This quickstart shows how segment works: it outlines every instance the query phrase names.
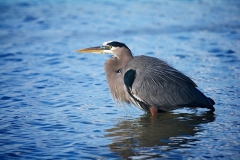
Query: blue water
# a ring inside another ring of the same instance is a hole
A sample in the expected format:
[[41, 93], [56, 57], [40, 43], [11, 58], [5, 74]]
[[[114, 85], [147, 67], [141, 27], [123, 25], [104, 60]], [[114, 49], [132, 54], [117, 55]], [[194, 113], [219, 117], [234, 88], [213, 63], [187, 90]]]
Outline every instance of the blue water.
[[[78, 1], [70, 0], [52, 1], [16, 0], [14, 1], [0, 1], [0, 137], [0, 159], [145, 159], [149, 158], [156, 159], [162, 158], [167, 159], [240, 159], [240, 153], [240, 35], [240, 1], [226, 1], [222, 0], [216, 1], [203, 0], [197, 1], [188, 0], [184, 1]], [[110, 95], [106, 81], [103, 66], [109, 55], [77, 54], [75, 50], [87, 47], [97, 46], [108, 40], [116, 40], [125, 42], [135, 55], [147, 55], [161, 58], [189, 76], [198, 84], [200, 90], [215, 100], [215, 115], [210, 114], [205, 110], [201, 109], [193, 110], [184, 108], [159, 115], [158, 119], [152, 120], [149, 114], [144, 113], [134, 106], [119, 106], [115, 104]]]

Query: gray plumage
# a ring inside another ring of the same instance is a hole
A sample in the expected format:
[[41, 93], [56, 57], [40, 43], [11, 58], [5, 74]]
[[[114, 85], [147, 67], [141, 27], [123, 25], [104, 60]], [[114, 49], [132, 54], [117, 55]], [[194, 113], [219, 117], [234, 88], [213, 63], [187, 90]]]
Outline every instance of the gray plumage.
[[213, 106], [215, 103], [212, 99], [207, 97], [201, 92], [196, 88], [197, 86], [191, 79], [179, 71], [169, 65], [165, 62], [159, 59], [153, 57], [145, 56], [137, 56], [133, 57], [131, 52], [129, 48], [124, 44], [120, 42], [112, 41], [106, 42], [100, 48], [96, 47], [79, 50], [79, 52], [90, 52], [109, 53], [113, 54], [113, 57], [107, 60], [104, 67], [110, 91], [114, 99], [118, 102], [132, 103], [141, 109], [145, 111], [150, 111], [150, 107], [154, 107], [157, 112], [167, 111], [175, 109], [182, 107], [198, 107], [207, 108], [211, 109], [211, 112], [215, 110]]
[[199, 107], [208, 108], [214, 110], [212, 101], [208, 98], [196, 88], [197, 86], [191, 79], [182, 73], [172, 67], [165, 62], [156, 58], [145, 56], [135, 56], [124, 68], [124, 73], [131, 69], [136, 72], [134, 81], [131, 87], [132, 95], [136, 97], [140, 100], [141, 99], [145, 106], [144, 110], [149, 111], [148, 105], [152, 106], [160, 112], [163, 111], [167, 111], [175, 109], [182, 107]]

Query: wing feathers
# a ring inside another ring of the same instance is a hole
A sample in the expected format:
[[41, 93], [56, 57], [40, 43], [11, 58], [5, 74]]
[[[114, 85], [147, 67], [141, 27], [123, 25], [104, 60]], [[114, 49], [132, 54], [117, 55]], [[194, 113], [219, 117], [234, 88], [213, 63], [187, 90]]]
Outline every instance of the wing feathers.
[[[145, 101], [150, 105], [154, 107], [159, 110], [166, 111], [174, 109], [191, 104], [197, 100], [198, 105], [203, 105], [203, 107], [210, 108], [211, 105], [205, 96], [198, 90], [196, 88], [197, 85], [188, 77], [182, 73], [173, 68], [163, 61], [156, 58], [144, 56], [136, 56], [125, 68], [125, 72], [126, 76], [130, 75], [131, 70], [135, 70], [134, 76], [134, 80], [130, 85], [133, 93], [138, 97]], [[125, 86], [129, 86], [127, 81], [127, 85], [125, 82]]]

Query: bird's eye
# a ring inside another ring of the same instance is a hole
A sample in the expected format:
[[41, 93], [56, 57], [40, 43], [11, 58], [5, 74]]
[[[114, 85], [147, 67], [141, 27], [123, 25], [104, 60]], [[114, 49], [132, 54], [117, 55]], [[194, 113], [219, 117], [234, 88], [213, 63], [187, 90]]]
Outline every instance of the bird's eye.
[[113, 47], [109, 45], [108, 48], [109, 50]]
[[117, 73], [121, 73], [121, 70], [120, 69], [115, 72]]

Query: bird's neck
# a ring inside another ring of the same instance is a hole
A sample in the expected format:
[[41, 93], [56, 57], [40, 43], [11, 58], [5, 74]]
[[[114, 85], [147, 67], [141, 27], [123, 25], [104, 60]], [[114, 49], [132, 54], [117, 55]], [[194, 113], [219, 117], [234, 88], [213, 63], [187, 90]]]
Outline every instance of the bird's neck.
[[131, 50], [130, 50], [126, 48], [126, 49], [122, 51], [122, 54], [121, 52], [119, 57], [117, 58], [121, 59], [119, 60], [125, 63], [126, 64], [133, 59], [133, 54], [132, 56]]

